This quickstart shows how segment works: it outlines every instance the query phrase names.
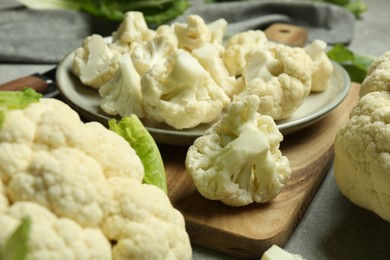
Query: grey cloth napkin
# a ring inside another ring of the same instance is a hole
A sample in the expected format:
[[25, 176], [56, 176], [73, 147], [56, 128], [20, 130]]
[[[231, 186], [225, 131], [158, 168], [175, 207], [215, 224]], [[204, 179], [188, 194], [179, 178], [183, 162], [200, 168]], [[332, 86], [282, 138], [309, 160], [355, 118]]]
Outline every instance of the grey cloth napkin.
[[[68, 53], [81, 45], [84, 38], [94, 33], [104, 36], [110, 36], [120, 23], [110, 22], [79, 12], [64, 10], [33, 10], [22, 7], [0, 10], [0, 62], [39, 63], [58, 63]], [[315, 39], [322, 39], [330, 44], [337, 43], [349, 43], [353, 37], [354, 17], [349, 12], [338, 6], [308, 1], [275, 1], [225, 2], [210, 4], [206, 4], [198, 0], [181, 16], [174, 20], [183, 22], [188, 14], [197, 14], [203, 17], [207, 23], [220, 18], [228, 20], [228, 33], [233, 33], [250, 29], [264, 29], [271, 24], [277, 22], [283, 22], [303, 26], [309, 30], [309, 41]]]

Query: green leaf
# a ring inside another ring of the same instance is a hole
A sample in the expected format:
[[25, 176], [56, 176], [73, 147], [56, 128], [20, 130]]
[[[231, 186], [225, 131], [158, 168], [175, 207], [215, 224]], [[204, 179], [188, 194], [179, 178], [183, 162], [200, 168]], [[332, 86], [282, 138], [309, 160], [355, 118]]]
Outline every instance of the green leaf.
[[7, 110], [14, 109], [22, 109], [34, 102], [38, 102], [39, 100], [42, 96], [42, 94], [38, 93], [34, 90], [30, 88], [26, 88], [22, 91], [0, 91], [0, 129], [5, 118], [5, 113]]
[[3, 260], [23, 260], [27, 258], [28, 250], [28, 237], [30, 232], [31, 222], [30, 218], [24, 218], [21, 223], [18, 227], [6, 242], [3, 249], [1, 250], [0, 259]]
[[327, 53], [328, 57], [334, 61], [338, 63], [345, 68], [353, 82], [362, 83], [367, 74], [370, 65], [374, 62], [375, 58], [365, 55], [360, 55], [353, 52], [345, 46], [341, 44], [336, 44]]
[[136, 115], [132, 115], [128, 117], [124, 117], [118, 122], [114, 119], [108, 120], [109, 129], [115, 132], [124, 138], [134, 149], [144, 165], [145, 173], [143, 181], [145, 183], [154, 185], [162, 189], [167, 194], [167, 186], [165, 170], [162, 158], [157, 145], [153, 138]]

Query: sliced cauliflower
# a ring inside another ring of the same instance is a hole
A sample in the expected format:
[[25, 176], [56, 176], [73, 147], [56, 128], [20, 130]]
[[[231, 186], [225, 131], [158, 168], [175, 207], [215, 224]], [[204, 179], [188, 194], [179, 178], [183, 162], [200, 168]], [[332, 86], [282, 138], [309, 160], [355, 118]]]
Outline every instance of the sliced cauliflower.
[[244, 99], [235, 101], [229, 106], [227, 114], [218, 122], [206, 131], [203, 136], [196, 139], [194, 143], [188, 150], [185, 161], [186, 170], [191, 176], [198, 191], [206, 198], [213, 200], [219, 200], [228, 205], [235, 206], [243, 206], [254, 202], [261, 203], [269, 201], [279, 194], [291, 175], [291, 171], [287, 157], [283, 156], [279, 149], [279, 145], [283, 138], [272, 118], [268, 116], [260, 115], [257, 111], [260, 101], [257, 95], [250, 95]]
[[315, 40], [310, 44], [303, 48], [305, 52], [309, 55], [313, 62], [312, 82], [311, 87], [311, 92], [320, 92], [325, 90], [329, 85], [330, 80], [333, 72], [333, 66], [331, 62], [326, 53], [327, 43], [321, 40]]
[[349, 121], [339, 130], [336, 136], [334, 148], [335, 152], [334, 172], [337, 184], [342, 193], [355, 204], [374, 212], [385, 220], [390, 222], [390, 194], [389, 190], [390, 184], [390, 92], [388, 91], [366, 93], [359, 101], [351, 113]]
[[150, 70], [143, 75], [141, 79], [142, 92], [144, 100], [145, 113], [154, 120], [158, 122], [164, 122], [170, 126], [177, 129], [181, 129], [194, 127], [202, 123], [207, 123], [215, 120], [229, 103], [230, 99], [220, 87], [215, 82], [210, 75], [191, 54], [183, 50], [179, 49], [163, 64], [157, 64]]
[[385, 53], [375, 60], [369, 68], [366, 76], [361, 85], [360, 92], [360, 97], [361, 97], [368, 93], [376, 91], [390, 91], [390, 51]]
[[122, 54], [127, 53], [131, 53], [136, 45], [144, 41], [148, 41], [153, 38], [155, 33], [153, 30], [149, 29], [145, 20], [142, 12], [132, 11], [128, 11], [125, 15], [117, 30], [112, 33], [112, 43], [108, 46], [112, 49], [116, 50]]
[[137, 181], [126, 178], [116, 177], [108, 180], [108, 183], [112, 190], [114, 195], [107, 216], [103, 222], [102, 229], [107, 238], [115, 243], [113, 247], [113, 259], [191, 259], [192, 251], [188, 235], [186, 232], [184, 219], [180, 212], [173, 207], [168, 198], [161, 189], [151, 185], [141, 183]]
[[246, 86], [243, 92], [237, 97], [255, 94], [259, 96], [261, 101], [259, 106], [258, 113], [271, 116], [275, 120], [279, 120], [287, 118], [300, 107], [306, 97], [310, 94], [312, 73], [313, 66], [311, 58], [306, 54], [302, 48], [295, 47], [295, 48], [279, 44], [277, 44], [265, 50], [256, 49], [252, 51], [249, 59], [243, 72], [244, 81]]
[[76, 49], [74, 53], [72, 68], [73, 73], [78, 77], [83, 84], [97, 89], [110, 80], [118, 68], [118, 62], [120, 55], [117, 51], [111, 50], [108, 46], [107, 42], [100, 35], [94, 34], [93, 35], [86, 37], [83, 42], [83, 46]]
[[249, 30], [247, 31], [238, 33], [231, 36], [227, 41], [225, 45], [225, 50], [222, 56], [225, 63], [229, 71], [230, 75], [235, 76], [241, 76], [247, 62], [246, 56], [249, 55], [252, 49], [265, 49], [268, 43], [268, 40], [264, 32], [260, 30]]
[[229, 75], [228, 69], [227, 69], [221, 56], [223, 55], [224, 49], [222, 45], [218, 45], [209, 43], [206, 43], [204, 46], [194, 50], [191, 53], [210, 74], [216, 83], [224, 90], [227, 95], [231, 98], [242, 91], [244, 87], [244, 83], [242, 78], [237, 78]]
[[99, 228], [84, 228], [72, 220], [65, 218], [59, 218], [47, 209], [35, 203], [27, 202], [17, 202], [12, 205], [2, 214], [0, 214], [0, 248], [2, 248], [10, 236], [19, 225], [22, 219], [26, 217], [30, 218], [31, 222], [31, 228], [28, 237], [28, 253], [27, 258], [32, 260], [75, 259], [96, 260], [94, 259], [107, 260], [112, 259], [111, 252], [111, 245]]
[[144, 110], [140, 79], [141, 78], [133, 64], [129, 55], [128, 54], [124, 54], [119, 61], [119, 69], [112, 79], [101, 87], [99, 90], [99, 94], [102, 98], [100, 102], [100, 106], [103, 111], [110, 115], [119, 115], [123, 117], [134, 114], [141, 118], [144, 117]]

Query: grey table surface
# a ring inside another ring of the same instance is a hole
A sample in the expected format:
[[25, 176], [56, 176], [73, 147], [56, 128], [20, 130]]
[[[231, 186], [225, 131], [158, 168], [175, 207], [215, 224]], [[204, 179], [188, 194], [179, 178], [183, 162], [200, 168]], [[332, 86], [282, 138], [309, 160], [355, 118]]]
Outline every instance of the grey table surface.
[[[390, 259], [390, 224], [372, 213], [356, 206], [350, 202], [341, 194], [336, 185], [333, 174], [333, 168], [331, 168], [299, 223], [285, 246], [286, 251], [299, 254], [308, 260], [331, 259], [367, 259], [381, 260]], [[390, 28], [389, 24], [390, 0], [364, 0], [368, 5], [369, 9], [356, 23], [354, 38], [349, 46], [355, 52], [367, 54], [377, 57], [390, 50]], [[0, 83], [37, 72], [43, 72], [53, 67], [55, 64], [25, 64], [5, 63], [0, 61]], [[193, 259], [233, 259], [235, 258], [193, 245]], [[5, 8], [17, 5], [15, 0], [1, 0], [0, 8]]]

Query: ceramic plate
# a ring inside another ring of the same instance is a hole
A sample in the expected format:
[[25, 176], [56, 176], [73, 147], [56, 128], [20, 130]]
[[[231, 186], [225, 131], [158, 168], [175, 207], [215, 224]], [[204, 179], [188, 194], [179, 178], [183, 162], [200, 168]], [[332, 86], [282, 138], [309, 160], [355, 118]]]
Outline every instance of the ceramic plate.
[[[306, 98], [301, 106], [290, 118], [276, 122], [281, 132], [286, 135], [311, 125], [324, 117], [341, 103], [348, 94], [350, 86], [350, 78], [344, 69], [338, 64], [333, 62], [334, 70], [329, 86], [324, 92], [311, 94]], [[71, 106], [80, 114], [81, 118], [87, 121], [98, 121], [105, 125], [112, 116], [106, 114], [100, 107], [100, 97], [98, 91], [90, 87], [83, 85], [76, 76], [74, 76], [71, 70], [74, 52], [72, 52], [64, 58], [58, 67], [56, 76], [58, 88], [65, 100]], [[145, 126], [158, 143], [177, 145], [189, 145], [207, 129], [211, 124], [203, 124], [191, 129], [183, 130], [177, 130], [168, 126], [166, 124], [143, 120]]]

